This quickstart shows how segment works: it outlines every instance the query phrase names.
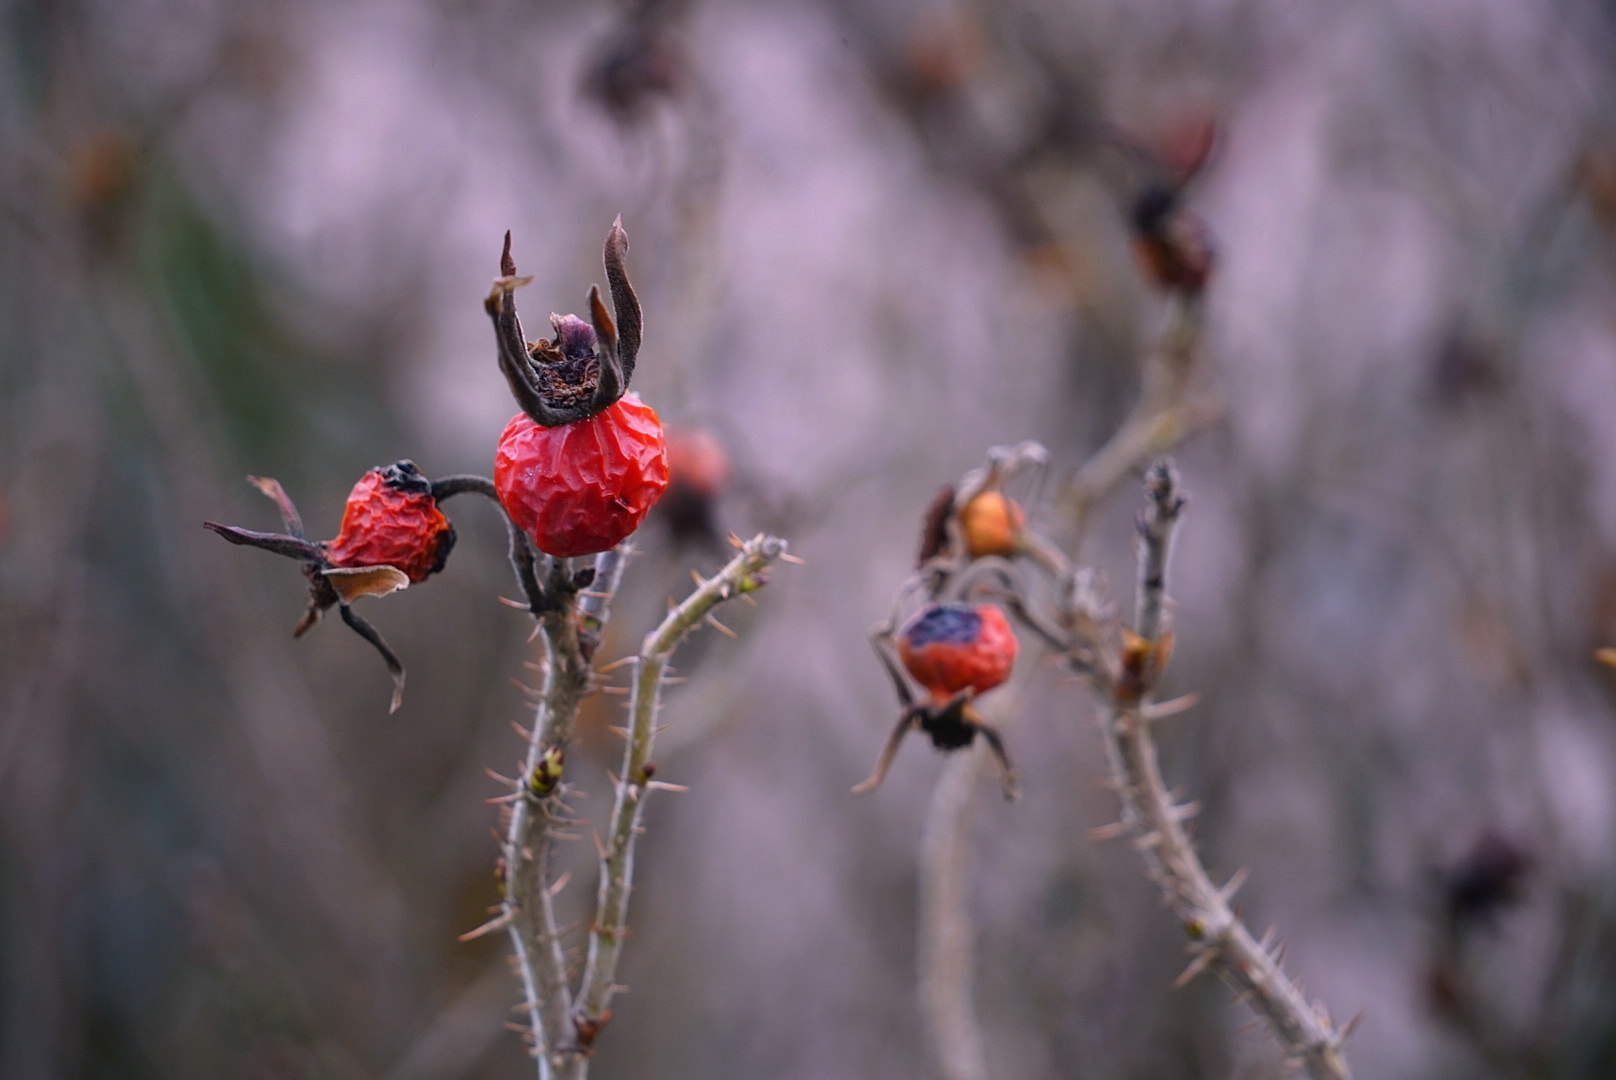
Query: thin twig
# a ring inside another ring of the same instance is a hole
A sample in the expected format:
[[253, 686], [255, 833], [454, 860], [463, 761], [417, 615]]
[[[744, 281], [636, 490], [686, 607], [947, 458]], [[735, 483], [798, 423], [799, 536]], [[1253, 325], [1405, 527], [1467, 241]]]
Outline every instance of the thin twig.
[[942, 1080], [987, 1080], [986, 1052], [972, 999], [975, 931], [967, 900], [973, 849], [966, 836], [975, 785], [985, 755], [974, 750], [954, 756], [946, 765], [933, 792], [921, 844], [918, 930], [920, 995], [935, 1060]]
[[461, 494], [477, 494], [491, 501], [499, 508], [509, 535], [509, 556], [531, 613], [539, 615], [549, 603], [540, 581], [539, 556], [528, 537], [509, 515], [500, 500], [494, 482], [488, 478], [469, 474], [456, 474], [432, 482], [432, 496], [440, 502]]
[[[626, 928], [626, 915], [632, 883], [634, 850], [653, 770], [651, 759], [662, 686], [671, 656], [681, 639], [700, 624], [720, 602], [756, 591], [764, 584], [766, 567], [786, 553], [786, 542], [775, 537], [760, 535], [742, 544], [740, 552], [721, 570], [682, 601], [645, 640], [638, 659], [630, 704], [630, 724], [611, 822], [602, 848], [598, 897], [585, 970], [577, 997], [575, 1025], [580, 1035], [594, 1032], [610, 1018], [609, 1003], [616, 989], [615, 975]], [[573, 1070], [562, 1075], [582, 1077], [586, 1046], [580, 1045], [572, 1056]]]

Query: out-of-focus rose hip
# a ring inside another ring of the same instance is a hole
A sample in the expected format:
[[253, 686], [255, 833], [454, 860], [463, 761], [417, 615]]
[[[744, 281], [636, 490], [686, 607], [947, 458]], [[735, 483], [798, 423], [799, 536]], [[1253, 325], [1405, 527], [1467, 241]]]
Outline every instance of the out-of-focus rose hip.
[[709, 499], [717, 497], [728, 483], [731, 467], [729, 456], [720, 442], [712, 433], [703, 428], [687, 427], [667, 431], [667, 447], [671, 484], [675, 489], [684, 488], [696, 495]]
[[938, 702], [969, 688], [981, 694], [1003, 683], [1009, 676], [1019, 648], [1014, 633], [1003, 613], [993, 605], [932, 604], [923, 609], [900, 630], [898, 642], [900, 659], [908, 673]]
[[990, 556], [1009, 557], [1016, 553], [1026, 522], [1025, 514], [1017, 503], [999, 491], [984, 491], [972, 498], [959, 512], [959, 519], [968, 554], [972, 559]]

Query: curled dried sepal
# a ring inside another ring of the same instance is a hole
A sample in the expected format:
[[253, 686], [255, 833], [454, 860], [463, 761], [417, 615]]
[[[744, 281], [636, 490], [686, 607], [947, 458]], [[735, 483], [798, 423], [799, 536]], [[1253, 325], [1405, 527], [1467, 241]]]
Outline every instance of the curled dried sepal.
[[913, 704], [904, 710], [884, 745], [871, 775], [851, 789], [854, 796], [866, 795], [881, 785], [909, 732], [919, 730], [930, 738], [935, 748], [948, 752], [970, 746], [979, 734], [988, 744], [1000, 773], [1002, 791], [1007, 802], [1019, 798], [1019, 778], [999, 734], [969, 706], [972, 692], [966, 689], [945, 703], [922, 702]]
[[521, 410], [539, 426], [557, 427], [588, 418], [611, 406], [628, 390], [642, 336], [642, 311], [625, 269], [628, 240], [619, 216], [613, 223], [603, 247], [603, 259], [613, 310], [609, 313], [596, 285], [588, 293], [589, 323], [573, 315], [551, 315], [554, 338], [528, 344], [516, 308], [513, 292], [533, 279], [517, 275], [511, 251], [511, 233], [506, 232], [500, 270], [484, 305], [494, 324], [499, 365]]
[[305, 534], [301, 516], [277, 479], [265, 477], [248, 476], [248, 482], [276, 504], [288, 533], [295, 537], [303, 538]]
[[341, 617], [345, 623], [373, 646], [383, 658], [393, 681], [393, 689], [388, 713], [396, 712], [401, 703], [405, 680], [405, 671], [401, 660], [382, 637], [369, 622], [355, 612], [347, 603], [340, 605]]

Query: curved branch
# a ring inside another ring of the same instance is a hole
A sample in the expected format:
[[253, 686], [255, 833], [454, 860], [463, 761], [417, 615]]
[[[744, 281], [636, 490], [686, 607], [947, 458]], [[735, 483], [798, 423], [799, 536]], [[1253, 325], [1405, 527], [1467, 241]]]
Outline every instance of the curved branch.
[[553, 603], [539, 579], [539, 554], [527, 536], [513, 520], [499, 498], [496, 486], [492, 480], [475, 474], [456, 474], [432, 482], [433, 499], [440, 502], [460, 494], [477, 494], [496, 504], [506, 525], [509, 541], [509, 557], [531, 614], [538, 617]]
[[[1110, 768], [1122, 802], [1122, 823], [1144, 860], [1148, 875], [1156, 882], [1191, 939], [1193, 959], [1181, 982], [1210, 967], [1226, 978], [1266, 1020], [1285, 1049], [1302, 1063], [1313, 1080], [1351, 1080], [1342, 1050], [1344, 1036], [1321, 1007], [1310, 1004], [1284, 972], [1266, 943], [1258, 943], [1228, 904], [1242, 876], [1219, 888], [1212, 882], [1182, 824], [1192, 811], [1174, 804], [1162, 777], [1148, 717], [1151, 683], [1161, 666], [1167, 640], [1164, 611], [1166, 566], [1173, 534], [1183, 502], [1172, 466], [1164, 460], [1152, 468], [1147, 479], [1148, 506], [1139, 523], [1141, 543], [1139, 595], [1134, 637], [1125, 647], [1123, 677], [1102, 687], [1100, 710]], [[1131, 689], [1127, 666], [1132, 655], [1142, 658]]]

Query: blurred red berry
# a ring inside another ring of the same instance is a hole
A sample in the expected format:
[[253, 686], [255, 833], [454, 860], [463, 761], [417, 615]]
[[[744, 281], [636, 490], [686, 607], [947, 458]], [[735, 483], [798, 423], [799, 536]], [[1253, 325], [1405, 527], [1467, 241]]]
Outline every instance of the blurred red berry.
[[539, 549], [555, 557], [590, 555], [610, 549], [632, 534], [669, 484], [668, 455], [662, 426], [654, 410], [630, 394], [585, 419], [553, 427], [542, 426], [523, 413], [512, 419], [501, 437], [496, 454], [494, 479], [499, 498], [514, 522], [532, 538]]
[[1195, 177], [1206, 164], [1218, 140], [1219, 126], [1217, 115], [1208, 109], [1192, 109], [1172, 117], [1158, 127], [1145, 141], [1148, 148], [1152, 150], [1174, 185], [1181, 187]]
[[969, 688], [980, 695], [1007, 680], [1017, 655], [1018, 644], [1009, 622], [998, 608], [992, 605], [930, 604], [905, 625], [899, 635], [899, 655], [907, 671], [934, 699], [943, 700]]
[[721, 549], [724, 535], [718, 524], [717, 503], [731, 479], [731, 460], [724, 447], [714, 435], [702, 428], [669, 429], [667, 436], [668, 459], [670, 483], [657, 511], [662, 526], [677, 544], [695, 543]]
[[671, 487], [686, 489], [695, 495], [710, 499], [716, 497], [726, 485], [729, 479], [731, 467], [729, 456], [720, 442], [712, 433], [702, 428], [679, 428], [667, 432], [667, 447]]

